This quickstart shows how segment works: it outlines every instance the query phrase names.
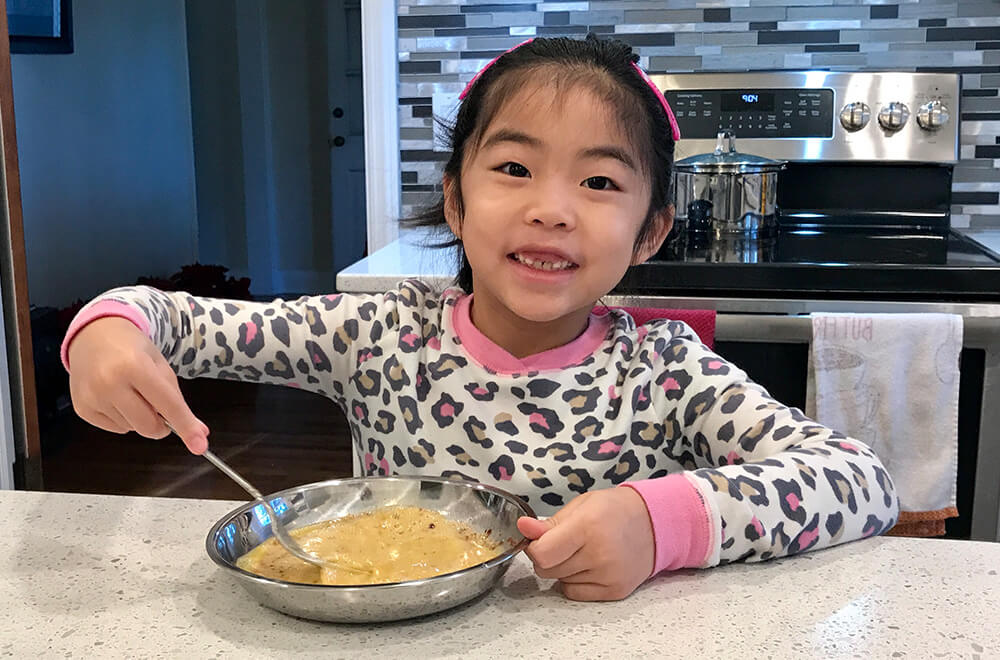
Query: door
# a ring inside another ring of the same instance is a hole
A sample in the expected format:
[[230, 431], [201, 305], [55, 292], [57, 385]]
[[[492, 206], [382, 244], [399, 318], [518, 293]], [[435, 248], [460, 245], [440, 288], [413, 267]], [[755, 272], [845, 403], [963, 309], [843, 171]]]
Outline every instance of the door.
[[335, 274], [366, 254], [365, 171], [364, 148], [364, 98], [362, 73], [361, 6], [360, 0], [328, 0], [327, 8], [328, 14], [329, 112], [331, 179], [331, 214], [333, 261]]
[[24, 487], [34, 488], [41, 487], [40, 462], [40, 445], [36, 404], [23, 229], [9, 45], [6, 12], [0, 12], [0, 137], [2, 141], [0, 152], [0, 299], [0, 337], [4, 346], [0, 356], [0, 488], [14, 488], [13, 462], [19, 456], [18, 479]]
[[186, 6], [199, 228], [199, 259], [204, 263], [222, 263], [236, 275], [250, 277], [252, 293], [264, 296], [331, 292], [337, 272], [365, 255], [364, 124], [361, 55], [361, 6], [359, 0], [244, 0], [222, 3], [188, 0]]

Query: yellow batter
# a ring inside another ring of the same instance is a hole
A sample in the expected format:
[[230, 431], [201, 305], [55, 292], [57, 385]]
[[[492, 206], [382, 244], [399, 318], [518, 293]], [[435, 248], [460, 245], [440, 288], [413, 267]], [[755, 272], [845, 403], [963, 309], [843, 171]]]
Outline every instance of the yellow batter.
[[492, 540], [487, 533], [477, 533], [469, 527], [449, 520], [439, 513], [422, 508], [397, 506], [313, 524], [290, 532], [302, 547], [326, 559], [346, 558], [355, 568], [320, 568], [291, 556], [272, 537], [237, 560], [237, 567], [258, 575], [290, 582], [313, 584], [348, 585], [382, 584], [426, 578], [457, 571], [479, 564], [498, 555], [501, 543]]

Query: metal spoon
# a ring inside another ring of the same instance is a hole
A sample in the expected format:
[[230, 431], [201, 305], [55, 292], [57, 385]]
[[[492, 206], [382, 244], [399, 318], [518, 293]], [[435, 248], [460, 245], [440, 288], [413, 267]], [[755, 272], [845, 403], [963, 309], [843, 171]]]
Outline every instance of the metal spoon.
[[[326, 559], [303, 549], [289, 533], [270, 504], [255, 487], [207, 448], [201, 455], [239, 485], [268, 511], [269, 525], [277, 542], [292, 555], [304, 561], [322, 568], [331, 568], [363, 573], [372, 573], [372, 567], [353, 560], [338, 553]], [[179, 436], [173, 428], [164, 419], [164, 423], [174, 434]]]
[[271, 505], [256, 488], [207, 448], [201, 455], [205, 458], [239, 485], [266, 509], [274, 536], [277, 541], [284, 549], [297, 558], [322, 568], [344, 569], [356, 572], [371, 573], [371, 568], [337, 553], [328, 560], [321, 557], [302, 548], [288, 532], [278, 517]]

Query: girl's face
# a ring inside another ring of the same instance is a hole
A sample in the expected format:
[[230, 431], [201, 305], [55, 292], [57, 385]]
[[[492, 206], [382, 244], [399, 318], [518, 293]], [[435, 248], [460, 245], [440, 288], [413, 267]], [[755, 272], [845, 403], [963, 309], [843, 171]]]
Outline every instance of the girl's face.
[[596, 301], [616, 285], [630, 264], [643, 262], [657, 250], [672, 223], [672, 211], [657, 217], [651, 239], [633, 255], [634, 244], [652, 198], [648, 175], [641, 171], [638, 156], [602, 101], [584, 87], [571, 88], [556, 101], [544, 87], [530, 86], [504, 104], [483, 135], [479, 148], [465, 157], [460, 187], [465, 217], [458, 217], [453, 179], [445, 179], [446, 216], [453, 232], [461, 238], [472, 270], [476, 304], [504, 308], [523, 320], [542, 323], [564, 319], [583, 322]]

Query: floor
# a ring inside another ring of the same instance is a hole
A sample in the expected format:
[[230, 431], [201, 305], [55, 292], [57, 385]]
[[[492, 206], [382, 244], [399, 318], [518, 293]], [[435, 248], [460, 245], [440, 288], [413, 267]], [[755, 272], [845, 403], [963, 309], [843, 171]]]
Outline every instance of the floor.
[[[182, 391], [193, 412], [210, 427], [210, 448], [264, 493], [322, 480], [352, 476], [350, 430], [340, 409], [332, 401], [315, 394], [276, 386], [202, 379], [181, 382]], [[220, 499], [247, 499], [245, 492], [205, 460], [189, 453], [176, 436], [154, 441], [131, 433], [124, 436], [106, 432], [84, 422], [70, 410], [42, 430], [42, 477], [45, 490], [52, 491]]]

